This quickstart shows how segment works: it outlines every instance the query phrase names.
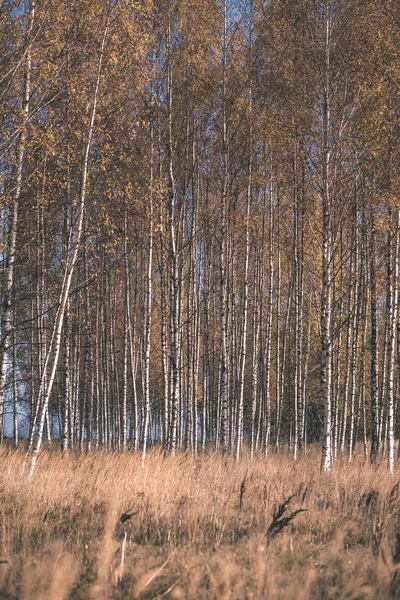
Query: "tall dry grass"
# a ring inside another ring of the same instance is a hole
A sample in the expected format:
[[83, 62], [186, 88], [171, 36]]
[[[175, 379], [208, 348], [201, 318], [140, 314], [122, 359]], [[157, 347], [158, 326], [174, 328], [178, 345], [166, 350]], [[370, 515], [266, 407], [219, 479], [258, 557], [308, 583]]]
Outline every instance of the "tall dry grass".
[[86, 455], [71, 454], [63, 457], [51, 450], [42, 452], [32, 481], [28, 480], [23, 468], [23, 452], [2, 448], [0, 456], [0, 598], [30, 600], [162, 598], [178, 599], [221, 599], [396, 598], [400, 597], [400, 494], [397, 483], [400, 473], [390, 476], [384, 463], [373, 468], [359, 457], [350, 465], [343, 458], [330, 475], [320, 475], [317, 449], [295, 463], [289, 455], [258, 457], [252, 461], [246, 456], [239, 462], [216, 455], [205, 455], [196, 460], [188, 455], [165, 458], [156, 450], [149, 453], [142, 471], [140, 455], [96, 452]]

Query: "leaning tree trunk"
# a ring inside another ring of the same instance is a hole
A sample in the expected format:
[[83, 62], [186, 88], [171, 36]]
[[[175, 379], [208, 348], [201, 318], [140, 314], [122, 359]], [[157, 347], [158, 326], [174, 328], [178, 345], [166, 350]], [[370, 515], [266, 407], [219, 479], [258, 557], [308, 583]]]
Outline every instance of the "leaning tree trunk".
[[[83, 227], [84, 209], [87, 191], [89, 164], [89, 157], [94, 131], [99, 92], [101, 74], [107, 35], [110, 21], [108, 17], [103, 34], [99, 57], [91, 114], [83, 156], [79, 197], [77, 201], [77, 223], [75, 231], [71, 225], [70, 240], [71, 253], [67, 260], [61, 287], [59, 303], [54, 322], [52, 334], [47, 353], [38, 395], [42, 398], [40, 416], [37, 424], [38, 432], [36, 442], [34, 442], [35, 425], [33, 426], [28, 451], [31, 455], [30, 476], [33, 474], [37, 458], [42, 442], [44, 425], [59, 358], [61, 346], [61, 340], [64, 320], [74, 269], [78, 256]], [[49, 377], [45, 377], [49, 371]]]

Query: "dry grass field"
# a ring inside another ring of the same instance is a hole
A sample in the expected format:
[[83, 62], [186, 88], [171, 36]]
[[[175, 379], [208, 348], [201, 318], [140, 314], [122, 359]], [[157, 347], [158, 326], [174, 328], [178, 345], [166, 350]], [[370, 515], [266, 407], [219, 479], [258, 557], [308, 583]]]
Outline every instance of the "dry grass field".
[[218, 455], [206, 455], [195, 460], [188, 455], [165, 458], [156, 450], [149, 453], [142, 471], [139, 455], [94, 452], [89, 455], [71, 454], [63, 457], [53, 450], [44, 451], [39, 459], [33, 479], [29, 482], [23, 469], [23, 452], [2, 448], [0, 458], [0, 598], [30, 600], [99, 599], [247, 599], [400, 598], [400, 496], [398, 485], [399, 471], [391, 478], [384, 463], [373, 469], [359, 457], [350, 465], [344, 460], [336, 465], [331, 475], [320, 475], [317, 449], [295, 463], [290, 456], [245, 457], [238, 463]]

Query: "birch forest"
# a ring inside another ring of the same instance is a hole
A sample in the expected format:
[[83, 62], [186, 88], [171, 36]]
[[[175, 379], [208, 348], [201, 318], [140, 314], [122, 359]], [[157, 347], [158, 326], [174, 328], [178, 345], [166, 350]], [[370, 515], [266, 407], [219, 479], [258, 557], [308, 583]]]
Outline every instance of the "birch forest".
[[329, 471], [340, 453], [350, 459], [360, 443], [371, 462], [382, 452], [393, 472], [399, 431], [400, 357], [399, 276], [400, 225], [399, 160], [400, 10], [395, 0], [178, 0], [142, 1], [74, 0], [1, 1], [0, 124], [1, 255], [0, 436], [18, 441], [27, 437], [33, 465], [42, 443], [57, 438], [63, 451], [73, 448], [141, 451], [160, 444], [171, 455], [183, 449], [195, 454], [211, 449], [239, 457], [244, 450], [267, 455], [288, 447], [295, 460], [315, 442], [322, 444], [322, 470]]
[[400, 597], [400, 7], [398, 0], [0, 0], [0, 598], [7, 600], [264, 600], [394, 599]]

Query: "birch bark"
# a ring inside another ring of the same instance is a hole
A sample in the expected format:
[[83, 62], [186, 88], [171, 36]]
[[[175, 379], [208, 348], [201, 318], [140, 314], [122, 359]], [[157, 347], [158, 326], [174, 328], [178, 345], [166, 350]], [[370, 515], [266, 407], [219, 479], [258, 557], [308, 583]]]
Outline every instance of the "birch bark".
[[11, 342], [13, 319], [13, 298], [15, 263], [17, 244], [17, 233], [19, 213], [19, 208], [23, 179], [23, 169], [25, 156], [27, 135], [27, 128], [29, 121], [31, 93], [31, 81], [32, 59], [31, 39], [35, 18], [36, 2], [31, 0], [29, 7], [26, 37], [25, 71], [22, 110], [22, 118], [21, 131], [18, 142], [15, 185], [10, 218], [9, 231], [8, 252], [6, 266], [6, 283], [1, 321], [0, 366], [0, 443], [3, 439], [5, 406], [5, 396], [7, 381], [7, 374], [9, 363], [9, 353]]
[[[110, 24], [110, 19], [108, 16], [101, 43], [90, 118], [83, 156], [79, 197], [76, 204], [77, 212], [77, 222], [75, 231], [71, 228], [70, 234], [71, 254], [66, 263], [65, 270], [61, 287], [59, 303], [55, 318], [52, 335], [47, 352], [42, 379], [40, 384], [39, 393], [42, 399], [41, 413], [37, 424], [38, 430], [36, 441], [34, 439], [34, 427], [29, 445], [28, 452], [31, 456], [30, 469], [30, 477], [33, 473], [42, 442], [44, 425], [51, 393], [57, 368], [61, 345], [61, 339], [65, 313], [75, 266], [78, 256], [83, 227], [84, 210], [87, 191], [89, 168], [89, 157], [94, 131], [103, 61], [108, 31]], [[46, 372], [49, 371], [49, 377], [45, 379]]]
[[332, 461], [331, 455], [332, 451], [331, 404], [331, 355], [332, 351], [331, 326], [332, 269], [331, 271], [332, 250], [331, 187], [330, 183], [331, 175], [331, 154], [330, 131], [331, 108], [330, 103], [330, 48], [331, 44], [330, 35], [330, 9], [329, 0], [325, 0], [324, 5], [324, 73], [323, 96], [323, 142], [322, 187], [323, 232], [322, 249], [322, 294], [321, 317], [321, 349], [322, 357], [321, 380], [321, 392], [324, 414], [321, 471], [330, 472]]

